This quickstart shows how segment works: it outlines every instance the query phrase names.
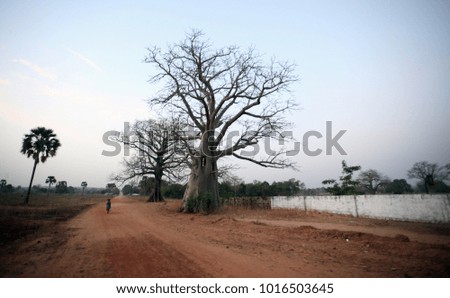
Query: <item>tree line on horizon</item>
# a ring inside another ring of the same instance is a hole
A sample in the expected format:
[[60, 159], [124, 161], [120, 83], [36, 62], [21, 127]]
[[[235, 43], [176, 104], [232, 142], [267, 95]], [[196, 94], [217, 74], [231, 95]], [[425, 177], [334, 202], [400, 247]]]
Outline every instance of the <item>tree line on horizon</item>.
[[[450, 193], [450, 186], [444, 182], [449, 179], [450, 168], [450, 164], [439, 167], [436, 163], [422, 162], [417, 162], [406, 172], [409, 179], [419, 179], [415, 186], [410, 185], [404, 178], [396, 179], [391, 179], [385, 175], [374, 169], [370, 169], [362, 171], [360, 166], [349, 166], [343, 161], [343, 174], [338, 181], [331, 179], [323, 181], [324, 186], [316, 188], [307, 188], [304, 183], [294, 178], [284, 181], [275, 181], [271, 183], [255, 180], [247, 184], [241, 179], [235, 176], [231, 175], [219, 182], [219, 190], [222, 198], [240, 197], [273, 196], [314, 195], [350, 195], [373, 194], [398, 194], [421, 193]], [[122, 192], [125, 195], [137, 194], [144, 195], [149, 195], [151, 191], [155, 179], [146, 177], [138, 183], [123, 185]], [[162, 181], [162, 193], [165, 197], [182, 199], [186, 186], [182, 184]], [[353, 174], [360, 171], [356, 178]]]
[[[386, 193], [399, 194], [418, 192], [419, 193], [450, 193], [450, 186], [444, 182], [450, 180], [450, 163], [442, 166], [437, 164], [424, 161], [416, 162], [407, 172], [408, 179], [414, 179], [418, 180], [415, 190], [405, 179], [391, 179], [385, 175], [376, 170], [372, 169], [361, 171], [361, 165], [349, 166], [344, 159], [342, 162], [342, 174], [338, 180], [334, 179], [327, 179], [321, 182], [329, 194], [339, 195], [368, 194]], [[353, 177], [356, 172], [359, 172], [358, 178]]]
[[[36, 184], [31, 187], [30, 193], [34, 193], [47, 194], [47, 197], [49, 193], [58, 194], [69, 194], [80, 193], [84, 194], [87, 193], [92, 194], [96, 194], [105, 193], [104, 188], [100, 188], [94, 187], [87, 190], [87, 184], [84, 180], [79, 187], [76, 187], [68, 185], [67, 181], [56, 181], [56, 178], [53, 176], [48, 176], [44, 183], [49, 185], [45, 187], [40, 184]], [[14, 186], [12, 184], [8, 184], [6, 179], [0, 179], [0, 194], [17, 193], [26, 194], [27, 190], [20, 185]], [[55, 184], [53, 188], [50, 185]]]
[[[450, 188], [445, 182], [450, 177], [450, 164], [442, 166], [424, 161], [415, 163], [407, 173], [408, 178], [419, 180], [415, 189], [404, 179], [390, 179], [376, 170], [372, 169], [360, 172], [358, 178], [354, 178], [355, 172], [361, 171], [361, 166], [348, 166], [346, 162], [342, 160], [342, 175], [339, 180], [329, 179], [323, 181], [324, 188], [306, 189], [304, 183], [294, 179], [290, 179], [286, 181], [269, 183], [265, 181], [253, 181], [253, 183], [245, 183], [238, 177], [230, 174], [225, 171], [218, 188], [222, 198], [252, 196], [286, 196], [299, 194], [314, 195], [327, 193], [335, 195], [370, 194], [384, 193], [401, 194], [417, 192], [422, 193], [450, 193]], [[32, 156], [34, 161], [32, 176], [25, 201], [28, 202], [31, 190], [49, 194], [51, 186], [57, 182], [55, 176], [48, 176], [45, 183], [49, 185], [47, 189], [32, 184], [35, 170], [39, 161], [44, 162], [50, 156], [54, 156], [60, 144], [52, 130], [39, 127], [31, 130], [31, 134], [26, 135], [23, 141], [22, 153]], [[167, 182], [160, 177], [158, 182], [154, 177], [142, 176], [139, 186], [127, 184], [121, 189], [124, 195], [136, 193], [155, 197], [154, 191], [157, 187], [160, 197], [183, 198], [186, 191], [186, 185]], [[67, 185], [67, 181], [58, 181], [53, 192], [62, 194], [75, 192], [75, 188]], [[10, 193], [20, 191], [21, 187], [15, 188], [4, 179], [0, 179], [0, 193]], [[114, 183], [109, 183], [105, 189], [96, 191], [103, 194], [120, 194], [119, 190]], [[88, 182], [82, 181], [81, 186], [83, 195]], [[128, 170], [133, 169], [134, 163], [128, 163]], [[141, 162], [135, 162], [139, 167]], [[152, 145], [156, 143], [153, 138]]]

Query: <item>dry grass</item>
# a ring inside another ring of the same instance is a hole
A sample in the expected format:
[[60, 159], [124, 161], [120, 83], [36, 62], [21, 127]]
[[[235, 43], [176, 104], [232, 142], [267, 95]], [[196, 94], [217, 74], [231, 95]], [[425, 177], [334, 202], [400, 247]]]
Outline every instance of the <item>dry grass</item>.
[[[106, 199], [105, 195], [95, 194], [94, 195], [90, 194], [83, 195], [79, 194], [50, 194], [47, 198], [47, 194], [32, 194], [30, 198], [28, 206], [30, 207], [37, 206], [70, 206], [89, 203], [95, 203], [102, 199]], [[0, 206], [11, 206], [24, 205], [25, 195], [17, 193], [11, 194], [0, 194]]]
[[23, 205], [24, 196], [20, 194], [10, 194], [0, 196], [0, 247], [34, 233], [48, 226], [54, 225], [60, 222], [68, 220], [94, 204], [99, 202], [106, 201], [105, 196], [99, 195], [86, 195], [84, 196], [76, 194], [68, 195], [59, 195], [51, 194], [47, 199], [47, 195], [32, 195], [28, 205]]

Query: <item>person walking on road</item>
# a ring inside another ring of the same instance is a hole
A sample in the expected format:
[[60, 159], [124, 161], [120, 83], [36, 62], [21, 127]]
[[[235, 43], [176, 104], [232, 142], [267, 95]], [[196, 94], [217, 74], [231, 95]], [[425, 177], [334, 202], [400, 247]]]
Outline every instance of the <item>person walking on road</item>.
[[108, 215], [110, 213], [111, 205], [111, 199], [107, 199], [106, 206], [106, 211]]

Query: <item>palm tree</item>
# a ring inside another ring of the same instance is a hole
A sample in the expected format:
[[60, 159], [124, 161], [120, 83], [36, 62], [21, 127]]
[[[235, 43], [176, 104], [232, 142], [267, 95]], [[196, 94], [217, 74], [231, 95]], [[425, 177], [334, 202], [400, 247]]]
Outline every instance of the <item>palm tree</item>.
[[82, 191], [83, 197], [84, 195], [84, 191], [87, 186], [88, 185], [86, 181], [84, 181], [81, 183]]
[[31, 134], [26, 134], [23, 140], [22, 146], [21, 153], [26, 154], [28, 158], [32, 157], [34, 161], [34, 164], [31, 178], [26, 198], [25, 199], [25, 203], [28, 204], [33, 180], [37, 164], [40, 162], [44, 163], [48, 157], [52, 157], [56, 155], [56, 151], [61, 145], [60, 141], [56, 137], [52, 129], [47, 129], [44, 127], [38, 127], [31, 130]]
[[6, 190], [7, 182], [7, 180], [3, 179], [1, 179], [0, 182], [0, 192], [4, 192], [2, 191]]
[[47, 191], [47, 199], [49, 195], [49, 190], [52, 184], [56, 183], [56, 180], [54, 176], [48, 176], [48, 177], [45, 182], [46, 183], [50, 184], [49, 185]]

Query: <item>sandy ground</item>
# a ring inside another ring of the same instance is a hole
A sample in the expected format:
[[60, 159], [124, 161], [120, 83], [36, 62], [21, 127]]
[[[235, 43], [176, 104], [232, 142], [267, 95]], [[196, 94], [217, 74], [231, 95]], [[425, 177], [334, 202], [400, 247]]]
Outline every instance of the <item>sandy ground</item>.
[[104, 204], [97, 204], [68, 221], [47, 228], [35, 235], [1, 250], [0, 260], [3, 264], [3, 277], [450, 277], [450, 234], [449, 225], [439, 225], [392, 222], [313, 213], [307, 214], [296, 211], [227, 209], [218, 214], [208, 216], [176, 213], [179, 201], [151, 204], [135, 199], [122, 197], [112, 199], [112, 213], [106, 214]]

